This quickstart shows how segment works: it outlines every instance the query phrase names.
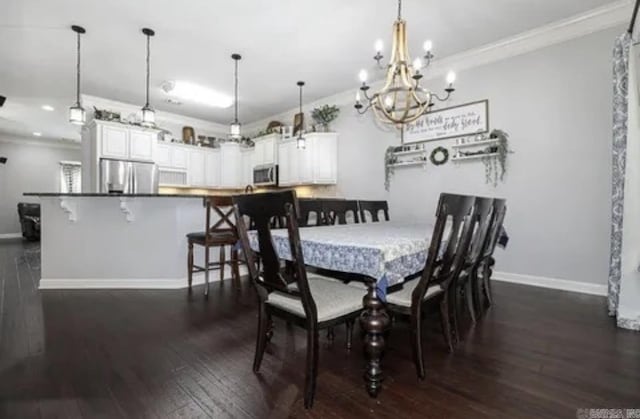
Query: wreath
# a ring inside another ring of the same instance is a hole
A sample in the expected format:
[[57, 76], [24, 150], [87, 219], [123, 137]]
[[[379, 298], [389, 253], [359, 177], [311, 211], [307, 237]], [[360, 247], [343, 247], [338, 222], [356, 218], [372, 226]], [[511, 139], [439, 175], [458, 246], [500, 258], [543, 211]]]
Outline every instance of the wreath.
[[449, 153], [447, 149], [443, 147], [439, 146], [432, 151], [430, 155], [430, 160], [432, 164], [437, 166], [445, 164], [448, 161], [449, 157]]

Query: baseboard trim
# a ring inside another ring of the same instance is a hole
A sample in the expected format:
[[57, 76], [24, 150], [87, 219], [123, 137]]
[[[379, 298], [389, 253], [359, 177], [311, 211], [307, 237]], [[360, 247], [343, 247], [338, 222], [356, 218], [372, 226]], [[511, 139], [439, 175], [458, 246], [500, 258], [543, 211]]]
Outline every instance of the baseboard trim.
[[607, 286], [603, 285], [553, 278], [529, 275], [517, 274], [502, 272], [494, 272], [492, 276], [492, 280], [533, 286], [561, 290], [599, 296], [607, 296]]
[[22, 238], [22, 234], [20, 233], [7, 233], [3, 234], [0, 234], [0, 240], [3, 239], [11, 239]]
[[[59, 278], [44, 278], [40, 279], [39, 290], [70, 289], [180, 289], [188, 287], [186, 276], [181, 278], [75, 278], [71, 279]], [[205, 283], [204, 277], [204, 273], [197, 273], [193, 275], [193, 285], [201, 285]], [[210, 283], [219, 282], [220, 280], [219, 270], [210, 270]], [[240, 266], [240, 275], [246, 275], [247, 271], [246, 267]], [[228, 269], [224, 276], [225, 280], [231, 279], [231, 273]]]

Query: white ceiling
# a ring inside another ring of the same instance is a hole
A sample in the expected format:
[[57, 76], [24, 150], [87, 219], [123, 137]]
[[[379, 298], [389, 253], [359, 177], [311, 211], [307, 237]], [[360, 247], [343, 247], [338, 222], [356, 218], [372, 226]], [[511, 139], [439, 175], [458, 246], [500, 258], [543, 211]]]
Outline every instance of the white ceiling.
[[[395, 0], [269, 0], [187, 0], [3, 0], [0, 22], [0, 94], [8, 97], [7, 104], [0, 111], [0, 131], [19, 133], [38, 131], [49, 137], [74, 137], [78, 134], [66, 122], [66, 108], [74, 101], [75, 35], [68, 27], [77, 23], [88, 29], [83, 41], [83, 92], [95, 96], [142, 105], [144, 100], [145, 40], [140, 31], [141, 27], [152, 27], [158, 35], [152, 39], [151, 102], [157, 109], [226, 124], [232, 119], [232, 109], [222, 110], [187, 104], [177, 106], [166, 103], [160, 85], [164, 80], [178, 79], [189, 80], [231, 95], [233, 84], [232, 52], [240, 52], [244, 58], [240, 64], [240, 94], [241, 120], [246, 123], [295, 107], [298, 99], [296, 80], [306, 80], [305, 100], [310, 101], [357, 86], [357, 70], [373, 64], [373, 42], [381, 37], [388, 47], [397, 6]], [[608, 0], [403, 0], [403, 15], [407, 21], [412, 51], [419, 51], [424, 39], [433, 39], [435, 55], [442, 57], [476, 47], [613, 2]], [[46, 103], [55, 106], [57, 112], [47, 113], [39, 108]]]

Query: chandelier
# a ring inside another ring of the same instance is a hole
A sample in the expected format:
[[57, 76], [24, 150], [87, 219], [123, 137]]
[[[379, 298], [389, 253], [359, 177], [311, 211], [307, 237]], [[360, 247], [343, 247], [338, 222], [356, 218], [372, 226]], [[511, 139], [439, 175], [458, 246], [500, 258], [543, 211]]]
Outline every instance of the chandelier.
[[[428, 40], [423, 43], [425, 54], [422, 59], [418, 58], [411, 63], [408, 48], [408, 44], [406, 32], [406, 21], [402, 19], [402, 0], [398, 0], [398, 13], [397, 18], [393, 25], [393, 39], [390, 59], [384, 85], [380, 90], [370, 95], [370, 87], [367, 83], [368, 74], [365, 69], [360, 71], [359, 78], [362, 83], [356, 95], [355, 107], [359, 114], [364, 114], [371, 108], [376, 116], [381, 122], [395, 125], [400, 128], [416, 120], [430, 111], [434, 104], [435, 100], [446, 101], [455, 90], [453, 84], [457, 76], [451, 70], [446, 76], [447, 86], [444, 90], [445, 94], [442, 97], [419, 85], [422, 78], [421, 70], [429, 66], [434, 56], [432, 52], [432, 42]], [[373, 59], [377, 62], [379, 68], [383, 68], [381, 64], [383, 44], [379, 39], [375, 44], [376, 54]]]

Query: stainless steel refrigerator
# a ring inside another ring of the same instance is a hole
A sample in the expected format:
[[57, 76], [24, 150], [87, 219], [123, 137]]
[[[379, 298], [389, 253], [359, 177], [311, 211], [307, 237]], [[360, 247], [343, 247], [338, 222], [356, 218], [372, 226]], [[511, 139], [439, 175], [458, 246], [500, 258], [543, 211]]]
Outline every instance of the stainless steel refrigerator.
[[158, 172], [157, 165], [153, 163], [110, 159], [104, 158], [100, 160], [100, 193], [120, 193], [131, 194], [154, 193], [158, 193]]

